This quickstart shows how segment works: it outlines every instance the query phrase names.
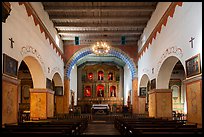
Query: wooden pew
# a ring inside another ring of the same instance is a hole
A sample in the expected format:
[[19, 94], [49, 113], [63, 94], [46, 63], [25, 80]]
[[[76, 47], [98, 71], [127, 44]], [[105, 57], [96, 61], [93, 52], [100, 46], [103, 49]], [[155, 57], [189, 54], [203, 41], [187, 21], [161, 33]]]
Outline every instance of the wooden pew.
[[131, 136], [139, 135], [144, 134], [167, 134], [165, 135], [172, 134], [202, 134], [202, 129], [198, 128], [176, 128], [172, 127], [168, 128], [162, 127], [157, 128], [154, 127], [150, 128], [133, 128], [131, 131], [130, 129], [126, 135]]
[[[53, 134], [51, 133], [55, 134], [59, 133], [61, 135], [74, 135], [76, 134], [76, 130], [73, 128], [75, 128], [74, 125], [46, 125], [40, 126], [34, 125], [36, 126], [30, 125], [31, 126], [25, 125], [5, 125], [5, 131], [8, 133], [14, 133], [18, 134], [19, 131], [19, 134], [25, 134], [22, 132], [30, 133], [28, 132], [35, 134], [41, 134], [39, 133], [46, 134]], [[33, 133], [34, 132], [36, 133]]]
[[53, 134], [66, 135], [79, 135], [87, 128], [88, 124], [88, 120], [85, 118], [81, 119], [77, 119], [63, 120], [57, 120], [53, 119], [48, 121], [47, 120], [35, 121], [28, 121], [21, 123], [13, 125], [11, 124], [5, 124], [5, 133], [12, 134], [21, 134], [19, 135], [26, 134], [45, 134], [52, 135], [53, 132]]
[[[153, 119], [149, 118], [145, 119], [131, 118], [126, 119], [122, 118], [118, 119], [117, 118], [114, 122], [115, 127], [119, 130], [122, 135], [128, 135], [147, 134], [152, 134], [150, 133], [157, 134], [169, 134], [169, 132], [172, 134], [181, 134], [187, 132], [185, 133], [192, 134], [200, 134], [200, 129], [197, 128], [197, 124], [193, 125], [187, 125], [180, 121], [171, 120], [157, 119]], [[161, 131], [161, 132], [159, 131], [160, 129]], [[157, 130], [154, 130], [155, 129]], [[155, 131], [152, 131], [153, 130]]]

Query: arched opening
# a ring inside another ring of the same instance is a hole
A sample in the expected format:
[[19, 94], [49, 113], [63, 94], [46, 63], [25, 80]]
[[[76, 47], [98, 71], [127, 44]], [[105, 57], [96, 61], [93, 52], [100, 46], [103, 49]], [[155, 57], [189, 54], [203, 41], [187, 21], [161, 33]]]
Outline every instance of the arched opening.
[[[85, 104], [90, 104], [98, 103], [98, 98], [102, 98], [103, 102], [108, 104], [111, 106], [117, 102], [119, 106], [127, 105], [127, 99], [128, 101], [127, 93], [131, 96], [132, 86], [132, 81], [136, 76], [136, 68], [134, 63], [132, 59], [125, 53], [119, 49], [113, 47], [108, 54], [103, 56], [97, 56], [93, 54], [91, 48], [87, 47], [80, 50], [74, 54], [66, 64], [65, 73], [66, 77], [70, 78], [70, 90], [76, 89], [77, 93], [77, 105], [82, 107], [82, 114], [84, 109]], [[117, 98], [114, 100], [110, 99], [111, 95], [111, 91], [109, 87], [114, 86], [116, 87], [115, 92], [113, 96]], [[91, 86], [91, 97], [87, 97], [85, 94], [86, 91], [85, 86]], [[99, 90], [97, 86], [101, 84], [104, 85], [104, 89], [101, 88], [102, 94], [99, 94]], [[131, 98], [130, 96], [129, 103], [131, 103]]]
[[18, 73], [18, 78], [20, 81], [20, 83], [18, 95], [19, 111], [19, 117], [18, 117], [21, 122], [24, 120], [29, 120], [30, 104], [30, 88], [33, 88], [33, 81], [31, 75], [31, 74], [28, 67], [24, 61], [22, 61], [19, 68]]
[[158, 74], [157, 81], [156, 85], [157, 89], [172, 89], [172, 108], [173, 114], [175, 117], [176, 118], [182, 118], [180, 117], [179, 117], [181, 113], [183, 114], [187, 114], [186, 97], [186, 93], [183, 82], [186, 78], [185, 77], [185, 71], [183, 65], [180, 60], [177, 57], [171, 56], [164, 61], [160, 69]]
[[31, 56], [28, 56], [23, 59], [23, 60], [26, 64], [28, 67], [30, 71], [33, 82], [33, 88], [45, 88], [46, 86], [46, 79], [41, 65], [38, 61], [38, 60]]
[[52, 88], [51, 88], [54, 92], [54, 115], [58, 114], [57, 113], [57, 109], [59, 108], [56, 108], [61, 106], [57, 105], [58, 101], [57, 100], [58, 97], [63, 96], [64, 92], [63, 91], [63, 85], [62, 80], [59, 74], [59, 73], [56, 72], [53, 76], [52, 81]]
[[145, 105], [143, 104], [141, 105], [145, 108], [142, 109], [145, 111], [140, 113], [148, 113], [149, 100], [149, 96], [148, 92], [150, 91], [150, 79], [149, 78], [145, 73], [141, 78], [139, 86], [139, 97], [144, 98], [145, 98]]
[[171, 75], [169, 83], [169, 89], [172, 89], [172, 110], [174, 115], [174, 119], [176, 119], [181, 118], [179, 114], [187, 114], [186, 96], [186, 92], [182, 81], [185, 79], [185, 73], [184, 68], [180, 61], [178, 61], [174, 67], [172, 72]]
[[159, 89], [168, 89], [169, 87], [169, 81], [174, 67], [179, 60], [177, 57], [171, 56], [169, 57], [164, 61], [159, 70], [158, 75], [156, 81], [156, 88]]
[[26, 56], [21, 62], [19, 66], [18, 73], [18, 79], [22, 80], [19, 86], [18, 98], [19, 108], [19, 121], [28, 120], [30, 120], [31, 103], [30, 89], [37, 88], [45, 88], [46, 86], [46, 82], [44, 74], [42, 68], [40, 64], [35, 58], [31, 56]]

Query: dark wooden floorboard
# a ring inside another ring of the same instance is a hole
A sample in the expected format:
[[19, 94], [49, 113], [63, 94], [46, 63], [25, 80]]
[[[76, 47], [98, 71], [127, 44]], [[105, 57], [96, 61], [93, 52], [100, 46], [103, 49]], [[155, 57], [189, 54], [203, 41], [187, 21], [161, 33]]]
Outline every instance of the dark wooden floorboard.
[[93, 121], [89, 122], [89, 123], [87, 128], [82, 135], [120, 135], [119, 131], [118, 130], [114, 128], [114, 124], [112, 122], [108, 121]]

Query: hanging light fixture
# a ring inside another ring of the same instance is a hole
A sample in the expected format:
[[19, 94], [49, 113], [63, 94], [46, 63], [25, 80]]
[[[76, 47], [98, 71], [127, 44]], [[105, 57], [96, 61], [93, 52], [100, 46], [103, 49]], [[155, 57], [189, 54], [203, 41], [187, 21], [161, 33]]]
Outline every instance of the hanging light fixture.
[[[96, 42], [97, 43], [93, 45], [92, 50], [94, 54], [99, 55], [104, 55], [108, 53], [110, 49], [110, 45], [109, 47], [107, 43], [102, 41], [103, 40], [100, 40]], [[100, 13], [99, 11], [100, 23], [102, 24], [101, 19], [101, 11], [100, 4], [99, 2], [99, 7]], [[101, 26], [101, 31], [102, 29], [102, 25]]]
[[102, 41], [101, 41], [97, 42], [97, 43], [93, 45], [92, 50], [96, 55], [103, 55], [108, 53], [110, 49], [110, 46], [106, 45], [108, 44]]

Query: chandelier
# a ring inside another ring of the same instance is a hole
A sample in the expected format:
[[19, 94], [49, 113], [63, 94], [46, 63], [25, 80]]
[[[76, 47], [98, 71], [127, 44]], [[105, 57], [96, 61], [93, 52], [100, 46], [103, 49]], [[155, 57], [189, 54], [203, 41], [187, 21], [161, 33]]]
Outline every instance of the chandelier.
[[[100, 41], [97, 41], [96, 44], [93, 45], [92, 50], [94, 54], [99, 55], [104, 55], [108, 53], [110, 49], [110, 45], [109, 47], [105, 41], [104, 43], [101, 39]], [[102, 13], [101, 8], [101, 4], [99, 1], [99, 21], [101, 25], [102, 23], [101, 16]], [[102, 27], [102, 25], [101, 26], [101, 30], [103, 30]]]
[[108, 53], [110, 49], [110, 45], [109, 47], [106, 42], [100, 41], [101, 42], [97, 42], [97, 43], [93, 45], [92, 50], [94, 54], [99, 55], [104, 55]]

